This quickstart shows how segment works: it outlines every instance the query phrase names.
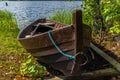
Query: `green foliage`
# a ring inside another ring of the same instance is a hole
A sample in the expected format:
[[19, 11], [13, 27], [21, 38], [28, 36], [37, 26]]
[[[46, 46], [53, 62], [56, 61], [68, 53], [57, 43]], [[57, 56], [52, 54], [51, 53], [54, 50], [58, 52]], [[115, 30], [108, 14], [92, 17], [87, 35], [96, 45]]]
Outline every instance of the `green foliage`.
[[[115, 30], [117, 30], [118, 28], [118, 30], [116, 33], [115, 31], [116, 34], [119, 33], [119, 29], [118, 26], [119, 28], [120, 24], [113, 24], [115, 23], [119, 21], [120, 21], [120, 0], [84, 0], [83, 3], [82, 7], [83, 9], [83, 14], [84, 12], [83, 17], [83, 22], [93, 27], [93, 29], [94, 29], [96, 30], [92, 32], [96, 32], [95, 31], [99, 32], [100, 27], [101, 28], [103, 29], [104, 27], [105, 31], [111, 30], [109, 31], [114, 33], [114, 29]], [[102, 27], [101, 25], [102, 23]], [[100, 2], [97, 2], [98, 1]], [[112, 27], [114, 28], [111, 28]], [[109, 29], [110, 28], [112, 29]]]
[[[1, 33], [0, 40], [0, 47], [1, 51], [0, 54], [4, 54], [7, 50], [8, 52], [7, 53], [15, 52], [15, 53], [19, 51], [20, 51], [21, 48], [18, 47], [21, 47], [16, 38], [18, 34], [18, 30], [17, 25], [15, 18], [13, 18], [12, 14], [10, 12], [6, 11], [1, 11], [0, 9], [0, 35]], [[22, 49], [21, 51], [23, 51]], [[14, 50], [15, 49], [17, 50]]]
[[110, 0], [106, 1], [102, 0], [101, 2], [102, 10], [101, 9], [103, 17], [105, 18], [105, 22], [109, 22], [108, 21], [113, 19], [116, 20], [119, 18], [120, 18], [120, 12], [119, 7], [120, 9], [120, 3], [119, 5], [118, 0], [111, 0], [113, 1]]
[[46, 71], [46, 68], [37, 64], [36, 61], [36, 59], [29, 55], [23, 62], [21, 65], [20, 70], [20, 74], [24, 75], [25, 77], [25, 75], [28, 76], [26, 75], [37, 77], [43, 77], [43, 72]]
[[61, 10], [63, 11], [57, 11], [49, 17], [50, 19], [55, 21], [60, 22], [66, 24], [71, 24], [72, 22], [72, 16], [71, 11]]
[[88, 25], [91, 26], [92, 26], [92, 16], [90, 14], [83, 11], [83, 23]]
[[115, 22], [113, 27], [110, 28], [110, 33], [116, 34], [120, 34], [120, 23], [119, 22]]
[[3, 31], [12, 31], [10, 32], [14, 31], [18, 32], [17, 25], [15, 18], [13, 18], [12, 13], [8, 12], [9, 11], [4, 11], [0, 10], [0, 30]]

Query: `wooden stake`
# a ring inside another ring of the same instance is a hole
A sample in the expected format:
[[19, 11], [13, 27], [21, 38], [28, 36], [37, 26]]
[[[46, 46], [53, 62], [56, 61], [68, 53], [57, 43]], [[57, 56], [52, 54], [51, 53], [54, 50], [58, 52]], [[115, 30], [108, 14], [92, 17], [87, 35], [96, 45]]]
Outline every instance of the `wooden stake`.
[[77, 10], [73, 11], [73, 15], [72, 13], [73, 17], [73, 25], [75, 29], [75, 53], [74, 51], [75, 54], [79, 52], [83, 51], [83, 33], [82, 20], [82, 11], [80, 10]]
[[75, 49], [74, 54], [76, 55], [73, 66], [71, 72], [71, 73], [73, 77], [77, 75], [78, 73], [82, 73], [80, 71], [80, 64], [82, 64], [82, 58], [83, 60], [81, 53], [83, 53], [83, 47], [84, 49], [83, 40], [83, 33], [82, 20], [82, 11], [80, 10], [74, 10], [72, 15], [73, 19], [73, 24], [75, 31], [75, 47], [74, 51]]

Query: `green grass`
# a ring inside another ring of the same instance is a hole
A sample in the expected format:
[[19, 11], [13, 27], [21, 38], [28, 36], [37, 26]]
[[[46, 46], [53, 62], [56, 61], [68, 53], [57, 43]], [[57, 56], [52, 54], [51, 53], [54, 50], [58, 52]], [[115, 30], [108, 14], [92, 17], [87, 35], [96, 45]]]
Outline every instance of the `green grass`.
[[17, 24], [15, 18], [11, 15], [13, 14], [7, 11], [4, 11], [0, 10], [0, 50], [1, 48], [0, 54], [3, 54], [7, 52], [5, 51], [9, 51], [6, 53], [11, 53], [12, 52], [17, 53], [23, 51], [23, 50], [20, 45], [16, 38], [18, 34], [19, 30], [18, 32]]
[[9, 31], [13, 30], [18, 32], [17, 29], [17, 27], [16, 20], [13, 18], [12, 13], [8, 12], [9, 11], [4, 11], [0, 10], [0, 30], [4, 31], [8, 31], [9, 29]]
[[49, 17], [50, 19], [55, 21], [60, 22], [66, 24], [72, 24], [72, 13], [71, 15], [72, 11], [69, 11], [63, 10], [61, 11], [57, 11], [53, 14], [50, 16]]
[[[7, 11], [4, 11], [0, 10], [0, 78], [3, 80], [11, 80], [11, 76], [12, 76], [12, 80], [15, 78], [15, 75], [22, 75], [33, 76], [33, 78], [37, 76], [38, 77], [42, 77], [42, 74], [44, 70], [42, 69], [41, 71], [41, 66], [40, 66], [37, 64], [35, 59], [28, 53], [26, 51], [21, 45], [17, 39], [17, 36], [19, 32], [15, 18], [11, 15], [13, 14]], [[28, 64], [29, 59], [30, 61]], [[25, 65], [22, 64], [27, 64]], [[32, 72], [31, 70], [32, 68]], [[3, 76], [4, 75], [6, 76]]]
[[18, 33], [18, 30], [16, 20], [13, 18], [12, 13], [8, 12], [9, 11], [4, 11], [0, 10], [0, 68], [1, 66], [0, 72], [1, 72], [0, 76], [3, 80], [5, 78], [5, 79], [9, 79], [10, 75], [6, 75], [6, 78], [4, 77], [1, 76], [4, 75], [8, 73], [12, 73], [13, 75], [17, 70], [18, 72], [20, 64], [18, 64], [20, 60], [17, 59], [20, 59], [20, 55], [22, 54], [19, 54], [24, 52], [24, 51], [21, 47], [16, 38]]

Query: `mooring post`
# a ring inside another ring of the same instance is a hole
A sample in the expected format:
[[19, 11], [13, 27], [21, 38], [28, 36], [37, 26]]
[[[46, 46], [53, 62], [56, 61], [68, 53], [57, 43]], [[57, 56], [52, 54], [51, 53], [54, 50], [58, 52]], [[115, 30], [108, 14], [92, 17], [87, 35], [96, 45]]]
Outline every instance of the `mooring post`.
[[82, 58], [83, 60], [81, 53], [83, 54], [84, 45], [83, 42], [83, 32], [82, 19], [82, 11], [80, 10], [74, 10], [72, 15], [73, 19], [72, 17], [73, 21], [73, 26], [75, 30], [75, 45], [74, 43], [75, 46], [74, 51], [74, 55], [76, 55], [73, 66], [71, 73], [73, 77], [75, 74], [75, 77], [78, 73], [79, 71], [79, 75], [81, 73], [80, 70], [80, 65], [78, 64], [82, 64]]
[[77, 10], [73, 11], [73, 15], [72, 13], [73, 17], [72, 15], [73, 19], [73, 24], [75, 31], [75, 49], [74, 53], [77, 54], [79, 52], [83, 51], [83, 32], [82, 19], [82, 11], [80, 10]]

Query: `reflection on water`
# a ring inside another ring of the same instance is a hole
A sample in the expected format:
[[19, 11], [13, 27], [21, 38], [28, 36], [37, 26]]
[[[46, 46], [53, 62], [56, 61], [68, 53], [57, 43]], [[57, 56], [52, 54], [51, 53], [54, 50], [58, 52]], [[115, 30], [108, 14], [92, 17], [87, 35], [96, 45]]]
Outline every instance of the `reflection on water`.
[[20, 28], [22, 28], [29, 24], [37, 19], [42, 18], [48, 18], [48, 16], [55, 12], [57, 10], [63, 10], [63, 9], [67, 10], [71, 10], [75, 9], [80, 8], [81, 2], [82, 1], [71, 1], [73, 2], [65, 1], [7, 1], [8, 5], [7, 7], [6, 4], [4, 1], [1, 1], [0, 4], [0, 9], [4, 10], [8, 10], [8, 11], [12, 12], [17, 20], [19, 27]]

